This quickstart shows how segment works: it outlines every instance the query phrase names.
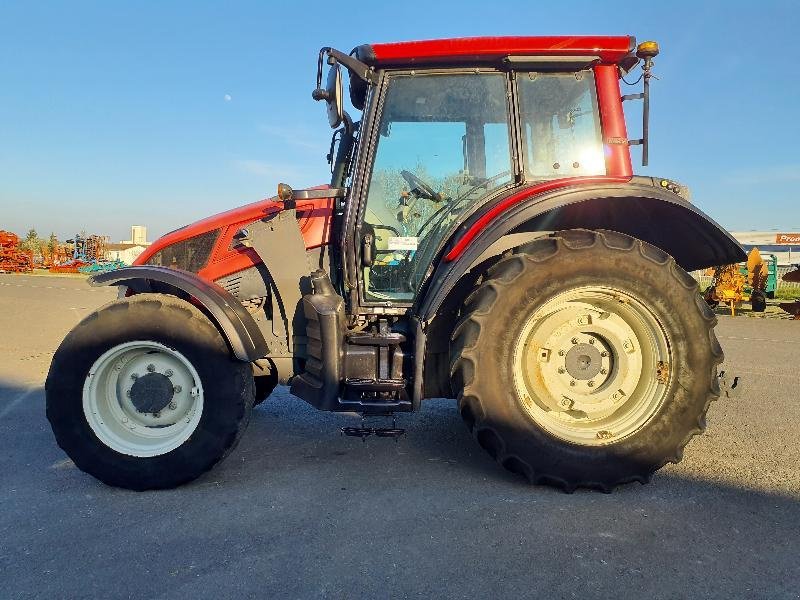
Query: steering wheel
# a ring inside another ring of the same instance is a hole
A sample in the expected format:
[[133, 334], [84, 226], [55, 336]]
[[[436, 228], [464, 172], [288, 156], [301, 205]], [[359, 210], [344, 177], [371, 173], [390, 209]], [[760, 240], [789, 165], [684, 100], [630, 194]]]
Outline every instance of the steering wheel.
[[426, 220], [417, 232], [417, 236], [422, 237], [422, 232], [447, 210], [454, 213], [459, 209], [460, 204], [472, 194], [472, 192], [481, 187], [486, 187], [492, 182], [504, 176], [510, 175], [510, 171], [505, 171], [499, 173], [472, 186], [467, 190], [461, 194], [455, 199], [440, 208]]
[[412, 192], [416, 192], [419, 197], [423, 197], [438, 202], [442, 200], [442, 196], [433, 190], [431, 186], [419, 178], [419, 177], [407, 170], [402, 170], [400, 173], [408, 184]]

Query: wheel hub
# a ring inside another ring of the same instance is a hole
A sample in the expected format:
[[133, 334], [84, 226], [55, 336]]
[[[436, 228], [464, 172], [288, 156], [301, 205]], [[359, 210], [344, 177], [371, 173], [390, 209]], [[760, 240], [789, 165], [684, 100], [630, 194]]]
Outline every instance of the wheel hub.
[[594, 345], [585, 343], [580, 343], [573, 346], [567, 353], [565, 359], [565, 367], [567, 372], [573, 379], [582, 380], [590, 380], [599, 374], [602, 367], [601, 352]]
[[555, 435], [574, 443], [596, 445], [612, 443], [636, 431], [654, 414], [665, 395], [668, 379], [658, 376], [656, 365], [669, 362], [669, 346], [659, 322], [646, 307], [624, 292], [599, 286], [586, 286], [565, 292], [543, 304], [527, 319], [516, 341], [514, 383], [519, 399], [533, 420]]
[[132, 456], [149, 457], [164, 454], [179, 446], [189, 438], [198, 425], [203, 413], [204, 394], [199, 375], [190, 361], [179, 351], [154, 341], [139, 340], [122, 343], [108, 350], [94, 362], [84, 383], [83, 396], [84, 415], [93, 431], [104, 444], [118, 452]]
[[156, 413], [161, 411], [167, 407], [173, 399], [174, 391], [173, 385], [169, 378], [161, 373], [152, 372], [136, 379], [130, 391], [130, 401], [139, 413]]

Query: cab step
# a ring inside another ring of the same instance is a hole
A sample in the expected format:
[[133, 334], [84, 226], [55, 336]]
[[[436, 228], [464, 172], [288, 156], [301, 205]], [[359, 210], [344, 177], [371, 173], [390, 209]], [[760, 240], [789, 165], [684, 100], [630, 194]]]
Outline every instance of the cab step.
[[375, 379], [353, 378], [347, 378], [345, 381], [345, 389], [349, 392], [353, 392], [357, 394], [364, 393], [387, 392], [403, 392], [406, 388], [406, 382], [402, 379]]

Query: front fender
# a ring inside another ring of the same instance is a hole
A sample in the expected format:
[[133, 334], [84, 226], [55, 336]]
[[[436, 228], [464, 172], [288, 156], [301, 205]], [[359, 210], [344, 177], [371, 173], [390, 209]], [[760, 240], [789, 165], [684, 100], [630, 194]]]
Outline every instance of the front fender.
[[[746, 253], [730, 234], [700, 210], [676, 193], [660, 188], [652, 178], [638, 177], [628, 183], [611, 183], [566, 187], [538, 194], [533, 189], [527, 197], [524, 190], [499, 201], [473, 217], [458, 230], [445, 248], [440, 261], [427, 283], [418, 309], [422, 320], [431, 319], [458, 281], [493, 244], [508, 234], [521, 232], [532, 233], [581, 228], [586, 229], [609, 229], [638, 238], [662, 249], [671, 255], [682, 268], [689, 271], [711, 266], [746, 261]], [[491, 219], [485, 218], [494, 211]]]
[[266, 355], [269, 351], [264, 337], [253, 318], [235, 297], [219, 286], [202, 279], [195, 274], [165, 267], [151, 266], [133, 266], [95, 275], [89, 278], [89, 283], [94, 286], [118, 285], [127, 287], [137, 293], [157, 292], [153, 285], [154, 281], [175, 288], [189, 295], [203, 306], [227, 341], [237, 359], [247, 362], [251, 362]]

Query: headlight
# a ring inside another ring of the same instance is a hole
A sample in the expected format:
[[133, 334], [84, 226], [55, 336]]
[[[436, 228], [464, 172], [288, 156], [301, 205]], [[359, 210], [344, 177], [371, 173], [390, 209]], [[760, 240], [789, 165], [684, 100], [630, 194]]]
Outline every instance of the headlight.
[[172, 244], [155, 253], [145, 264], [170, 267], [196, 273], [205, 266], [221, 230], [214, 230]]

